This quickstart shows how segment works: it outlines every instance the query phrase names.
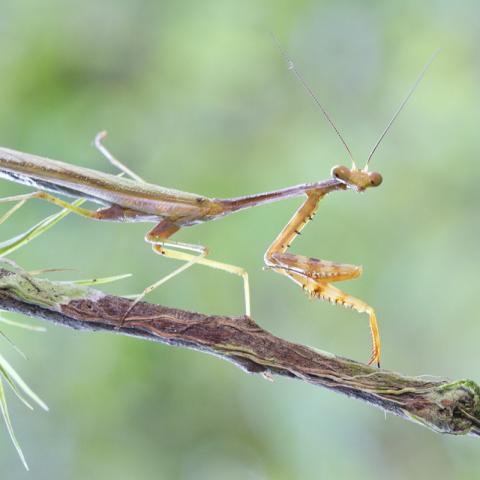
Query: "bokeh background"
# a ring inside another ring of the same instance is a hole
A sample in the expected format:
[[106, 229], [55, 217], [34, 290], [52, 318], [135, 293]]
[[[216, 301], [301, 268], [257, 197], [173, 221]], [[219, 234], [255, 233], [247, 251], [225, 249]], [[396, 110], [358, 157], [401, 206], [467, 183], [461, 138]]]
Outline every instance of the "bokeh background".
[[[0, 3], [0, 145], [110, 172], [115, 171], [90, 145], [96, 132], [107, 128], [109, 148], [139, 174], [153, 183], [217, 197], [237, 196], [328, 178], [332, 165], [348, 162], [344, 149], [321, 114], [286, 67], [269, 33], [273, 30], [334, 119], [359, 160], [363, 160], [433, 50], [443, 49], [371, 164], [384, 175], [384, 185], [363, 195], [342, 192], [328, 197], [291, 251], [364, 265], [364, 277], [342, 287], [374, 306], [380, 321], [384, 367], [410, 374], [426, 374], [480, 380], [478, 351], [480, 338], [478, 269], [479, 203], [480, 8], [477, 1], [378, 2], [336, 1], [90, 1], [32, 0]], [[160, 479], [479, 478], [479, 439], [441, 436], [350, 399], [294, 381], [279, 378], [273, 383], [246, 375], [229, 364], [203, 354], [105, 334], [87, 334], [49, 325], [45, 335], [1, 327], [30, 357], [25, 362], [2, 341], [0, 350], [49, 404], [51, 412], [29, 412], [10, 395], [10, 407], [16, 431], [34, 473], [26, 474], [1, 424], [0, 475], [4, 479], [45, 478]], [[262, 326], [280, 336], [360, 360], [369, 359], [370, 339], [366, 316], [318, 302], [310, 302], [291, 281], [262, 269], [263, 252], [301, 202], [295, 199], [244, 212], [180, 232], [175, 239], [209, 245], [212, 258], [246, 267], [251, 275], [254, 317]], [[11, 257], [27, 269], [61, 267], [78, 269], [51, 278], [82, 278], [132, 272], [134, 277], [104, 289], [119, 294], [136, 293], [178, 265], [154, 255], [142, 237], [150, 225], [99, 223], [69, 215], [59, 226]], [[181, 308], [214, 313], [241, 314], [243, 306], [240, 279], [196, 266], [151, 295], [149, 300]], [[1, 240], [17, 234], [56, 209], [34, 201], [1, 227]], [[29, 191], [25, 187], [1, 180], [1, 196]]]

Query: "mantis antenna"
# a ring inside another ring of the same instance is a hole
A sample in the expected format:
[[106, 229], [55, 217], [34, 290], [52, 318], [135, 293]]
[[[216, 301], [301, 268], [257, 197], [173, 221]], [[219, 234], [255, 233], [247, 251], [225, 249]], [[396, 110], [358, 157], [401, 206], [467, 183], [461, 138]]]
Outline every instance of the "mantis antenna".
[[352, 162], [354, 168], [357, 169], [356, 164], [351, 151], [349, 147], [341, 134], [328, 113], [323, 106], [313, 91], [298, 70], [295, 65], [291, 58], [288, 56], [286, 52], [282, 47], [276, 36], [271, 32], [272, 37], [280, 52], [284, 58], [287, 64], [288, 69], [292, 71], [303, 87], [309, 95], [310, 95], [334, 130], [346, 149]]
[[391, 119], [377, 141], [370, 153], [367, 160], [364, 170], [367, 171], [369, 163], [374, 154], [381, 142], [388, 132], [390, 128], [406, 104], [417, 88], [423, 77], [440, 50], [441, 49], [437, 49], [432, 55], [425, 65], [412, 86]]

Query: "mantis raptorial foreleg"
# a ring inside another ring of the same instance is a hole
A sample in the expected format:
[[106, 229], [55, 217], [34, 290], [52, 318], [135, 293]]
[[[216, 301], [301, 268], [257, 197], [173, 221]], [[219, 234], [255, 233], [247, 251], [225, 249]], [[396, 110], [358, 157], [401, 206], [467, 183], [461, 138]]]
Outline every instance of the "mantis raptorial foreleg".
[[313, 217], [324, 194], [313, 191], [308, 193], [308, 198], [295, 214], [271, 245], [265, 254], [265, 263], [270, 268], [289, 277], [303, 288], [309, 296], [329, 301], [334, 304], [342, 305], [346, 307], [352, 308], [361, 313], [365, 313], [369, 315], [373, 344], [373, 351], [369, 364], [376, 362], [380, 367], [380, 342], [375, 312], [368, 304], [343, 292], [330, 284], [333, 282], [357, 278], [361, 273], [361, 267], [347, 264], [343, 264], [292, 254], [286, 252], [295, 238]]

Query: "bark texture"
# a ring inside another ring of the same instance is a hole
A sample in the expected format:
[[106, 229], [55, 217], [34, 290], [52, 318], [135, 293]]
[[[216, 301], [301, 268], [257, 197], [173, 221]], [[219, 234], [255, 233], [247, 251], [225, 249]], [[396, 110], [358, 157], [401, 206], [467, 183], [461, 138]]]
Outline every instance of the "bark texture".
[[247, 372], [266, 376], [281, 375], [305, 381], [369, 403], [396, 415], [418, 423], [439, 433], [480, 435], [480, 387], [472, 380], [428, 380], [369, 367], [360, 363], [278, 338], [263, 329], [249, 317], [230, 317], [195, 313], [143, 302], [138, 303], [128, 315], [128, 319], [122, 326], [122, 318], [131, 305], [131, 300], [106, 294], [94, 289], [73, 284], [33, 278], [20, 268], [9, 265], [0, 270], [0, 310], [18, 312], [76, 329], [109, 331], [176, 346], [190, 348], [215, 355], [233, 363]]

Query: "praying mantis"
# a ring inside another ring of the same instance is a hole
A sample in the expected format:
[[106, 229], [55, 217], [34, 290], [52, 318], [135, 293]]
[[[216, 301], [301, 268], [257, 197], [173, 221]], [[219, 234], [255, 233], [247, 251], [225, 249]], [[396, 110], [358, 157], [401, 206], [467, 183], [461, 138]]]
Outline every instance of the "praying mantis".
[[[217, 219], [245, 209], [298, 196], [307, 196], [303, 203], [267, 250], [264, 257], [266, 267], [286, 276], [302, 287], [309, 296], [347, 307], [368, 315], [373, 345], [369, 365], [376, 363], [380, 368], [380, 338], [374, 309], [365, 302], [338, 289], [332, 283], [360, 277], [362, 267], [318, 259], [287, 252], [293, 241], [315, 214], [322, 199], [331, 192], [343, 190], [361, 192], [382, 184], [382, 176], [376, 172], [369, 172], [368, 168], [372, 156], [419, 83], [436, 53], [427, 63], [374, 146], [363, 168], [358, 168], [349, 147], [326, 111], [290, 59], [286, 57], [288, 65], [320, 109], [345, 147], [352, 163], [352, 167], [338, 166], [331, 169], [331, 178], [313, 183], [306, 183], [269, 192], [224, 199], [207, 197], [147, 183], [115, 158], [103, 144], [106, 133], [102, 132], [95, 138], [95, 145], [108, 161], [130, 178], [106, 173], [0, 147], [0, 177], [36, 188], [36, 192], [2, 198], [0, 203], [17, 202], [0, 220], [0, 224], [31, 199], [40, 199], [54, 204], [86, 218], [104, 221], [131, 222], [156, 222], [155, 226], [144, 237], [156, 254], [183, 261], [183, 265], [145, 289], [134, 301], [124, 316], [124, 321], [134, 318], [134, 306], [144, 296], [170, 279], [196, 264], [202, 265], [240, 276], [243, 280], [246, 315], [250, 316], [250, 292], [248, 274], [243, 268], [207, 258], [208, 249], [204, 246], [174, 241], [170, 238], [182, 228]], [[81, 200], [71, 204], [53, 194], [58, 194], [94, 202], [104, 206], [95, 211], [80, 207]]]

